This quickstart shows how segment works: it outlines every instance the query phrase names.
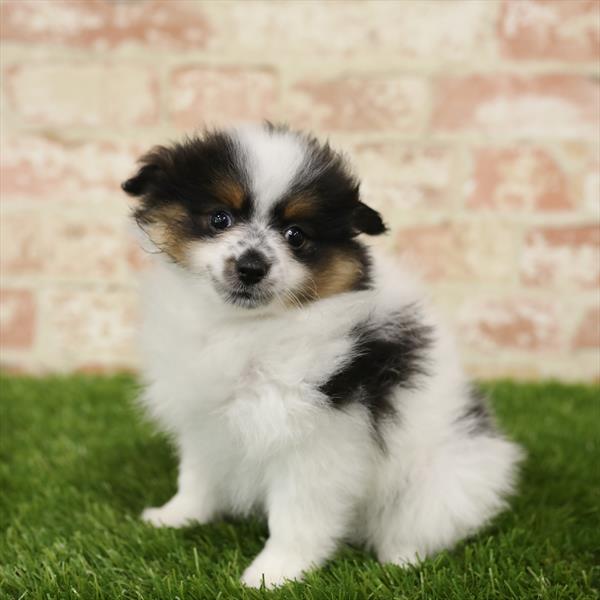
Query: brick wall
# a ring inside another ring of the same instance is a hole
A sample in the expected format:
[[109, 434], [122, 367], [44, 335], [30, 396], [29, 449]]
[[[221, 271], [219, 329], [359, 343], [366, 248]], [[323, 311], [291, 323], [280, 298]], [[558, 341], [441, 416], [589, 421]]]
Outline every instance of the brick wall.
[[0, 304], [2, 364], [9, 369], [32, 371], [133, 369], [136, 301], [132, 277], [143, 261], [125, 232], [128, 202], [117, 186], [133, 169], [134, 158], [145, 148], [199, 126], [267, 118], [310, 129], [348, 150], [363, 177], [365, 199], [384, 212], [393, 232], [381, 243], [395, 253], [407, 253], [427, 278], [440, 308], [456, 323], [470, 370], [478, 376], [557, 377], [571, 379], [599, 378], [600, 189], [599, 2], [595, 0], [443, 0], [363, 2], [202, 2], [177, 0], [117, 1], [8, 0], [2, 3], [1, 297]]

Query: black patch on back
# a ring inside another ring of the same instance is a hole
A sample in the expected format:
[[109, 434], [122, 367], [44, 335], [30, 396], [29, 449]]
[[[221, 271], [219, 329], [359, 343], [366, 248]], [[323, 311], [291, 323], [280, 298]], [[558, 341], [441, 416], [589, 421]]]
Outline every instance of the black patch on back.
[[417, 310], [412, 307], [391, 316], [383, 325], [370, 322], [361, 323], [352, 330], [351, 335], [354, 340], [350, 360], [334, 373], [318, 389], [329, 398], [333, 407], [340, 409], [353, 402], [360, 402], [368, 409], [376, 432], [382, 419], [394, 416], [395, 409], [391, 402], [391, 395], [395, 387], [410, 389], [418, 386], [420, 378], [427, 374], [427, 354], [433, 342], [433, 329], [423, 323]]
[[457, 424], [465, 428], [470, 435], [474, 436], [486, 434], [492, 434], [496, 431], [493, 417], [488, 405], [486, 396], [482, 391], [475, 387], [471, 387], [469, 395], [468, 402], [463, 411], [456, 420]]

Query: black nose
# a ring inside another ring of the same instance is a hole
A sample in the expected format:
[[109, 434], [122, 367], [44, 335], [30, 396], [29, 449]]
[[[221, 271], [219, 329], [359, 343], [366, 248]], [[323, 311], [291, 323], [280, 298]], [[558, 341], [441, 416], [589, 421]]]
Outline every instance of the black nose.
[[252, 285], [261, 281], [266, 275], [270, 266], [263, 255], [256, 251], [252, 250], [246, 252], [237, 260], [236, 265], [238, 276], [241, 282], [247, 285]]

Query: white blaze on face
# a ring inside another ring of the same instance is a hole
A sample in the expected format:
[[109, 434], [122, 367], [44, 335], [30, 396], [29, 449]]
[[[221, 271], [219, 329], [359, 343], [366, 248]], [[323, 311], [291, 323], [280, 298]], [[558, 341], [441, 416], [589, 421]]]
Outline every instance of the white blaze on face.
[[231, 258], [235, 258], [241, 255], [241, 247], [247, 237], [247, 226], [237, 226], [228, 231], [221, 233], [210, 239], [193, 241], [189, 246], [188, 253], [188, 259], [192, 272], [199, 274], [204, 274], [208, 273], [219, 280], [223, 279], [224, 268], [227, 260]]
[[231, 230], [220, 233], [211, 239], [192, 242], [188, 252], [189, 263], [193, 271], [199, 274], [208, 274], [222, 286], [226, 287], [232, 283], [226, 275], [227, 265], [236, 260], [246, 251], [255, 250], [262, 253], [269, 262], [270, 268], [266, 277], [257, 287], [281, 297], [296, 293], [310, 281], [310, 271], [294, 257], [281, 232], [269, 226], [269, 214], [275, 203], [283, 197], [289, 189], [294, 179], [305, 163], [307, 148], [306, 142], [300, 137], [292, 133], [272, 132], [262, 127], [247, 126], [235, 130], [230, 133], [238, 142], [254, 205], [254, 210], [249, 223], [235, 224]]
[[271, 262], [271, 267], [268, 278], [271, 283], [276, 294], [287, 294], [296, 292], [305, 285], [310, 276], [310, 272], [302, 263], [295, 259], [283, 237], [282, 233], [271, 228], [267, 228], [264, 237], [265, 243], [268, 248], [269, 253], [268, 257]]
[[305, 162], [307, 147], [303, 139], [294, 134], [278, 132], [272, 133], [266, 128], [248, 126], [237, 130], [232, 133], [238, 140], [245, 155], [247, 173], [250, 179], [252, 194], [258, 214], [265, 217], [270, 209], [289, 189], [294, 178]]

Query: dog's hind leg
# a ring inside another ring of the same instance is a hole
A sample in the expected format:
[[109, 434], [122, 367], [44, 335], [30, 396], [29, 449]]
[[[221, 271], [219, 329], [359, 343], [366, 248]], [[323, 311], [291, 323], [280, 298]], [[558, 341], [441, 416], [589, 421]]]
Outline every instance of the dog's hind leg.
[[404, 566], [414, 564], [437, 551], [449, 547], [484, 524], [504, 507], [506, 496], [512, 491], [516, 465], [521, 455], [520, 449], [497, 434], [462, 437], [413, 454], [421, 458], [413, 460], [409, 470], [398, 469], [403, 472], [402, 483], [394, 494], [390, 490], [394, 481], [388, 481], [388, 489], [372, 522], [371, 540], [380, 561]]

